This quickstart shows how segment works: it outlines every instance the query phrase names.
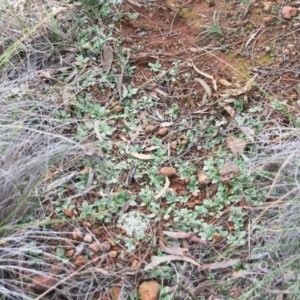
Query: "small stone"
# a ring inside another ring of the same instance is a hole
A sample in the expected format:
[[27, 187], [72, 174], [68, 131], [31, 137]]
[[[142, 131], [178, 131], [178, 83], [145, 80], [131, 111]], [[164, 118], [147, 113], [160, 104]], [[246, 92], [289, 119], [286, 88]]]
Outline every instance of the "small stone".
[[170, 177], [174, 177], [172, 176], [176, 175], [176, 169], [172, 167], [162, 167], [159, 172], [159, 174], [170, 178]]
[[90, 249], [94, 251], [95, 252], [99, 252], [101, 248], [100, 247], [99, 243], [98, 242], [94, 242], [92, 243], [87, 247]]
[[267, 24], [272, 22], [274, 18], [273, 16], [268, 16], [263, 18], [263, 22]]
[[58, 280], [54, 278], [51, 276], [35, 276], [32, 281], [33, 281], [33, 286], [34, 290], [41, 292], [47, 291], [49, 289], [58, 283]]
[[265, 49], [265, 53], [266, 51], [267, 53], [271, 51], [271, 47], [267, 46]]
[[137, 269], [140, 268], [141, 264], [141, 262], [137, 260], [134, 260], [132, 263], [132, 267]]
[[297, 16], [298, 12], [297, 8], [290, 6], [286, 6], [282, 7], [282, 14], [285, 19], [290, 19], [296, 16]]
[[75, 251], [74, 249], [69, 249], [71, 250], [66, 251], [65, 255], [67, 255], [65, 256], [69, 258], [72, 257], [74, 255]]
[[168, 128], [167, 128], [163, 127], [165, 128], [160, 128], [157, 133], [157, 135], [161, 136], [165, 136], [168, 132], [169, 131]]
[[203, 188], [207, 186], [211, 181], [211, 180], [204, 171], [200, 171], [198, 174], [198, 182], [200, 187]]
[[84, 237], [84, 241], [87, 243], [91, 243], [92, 241], [93, 240], [91, 235], [90, 234], [86, 234]]
[[85, 258], [82, 256], [80, 255], [76, 257], [75, 260], [75, 264], [80, 265], [84, 265], [86, 262]]
[[122, 112], [124, 109], [124, 107], [120, 105], [117, 105], [114, 107], [114, 111], [117, 112]]
[[107, 254], [112, 258], [116, 258], [118, 256], [118, 252], [116, 251], [111, 251]]
[[79, 228], [75, 228], [72, 233], [73, 239], [78, 241], [82, 241], [83, 239], [83, 235], [80, 229]]
[[109, 293], [110, 299], [115, 300], [120, 300], [122, 298], [121, 295], [121, 290], [117, 287], [113, 287], [109, 289]]
[[138, 289], [138, 293], [140, 298], [140, 300], [158, 300], [159, 298], [160, 285], [155, 281], [145, 281], [140, 285]]
[[156, 128], [155, 126], [151, 125], [147, 125], [145, 129], [145, 133], [148, 134], [153, 133]]
[[70, 217], [70, 218], [73, 217], [74, 213], [74, 211], [70, 208], [66, 208], [64, 212], [65, 216]]

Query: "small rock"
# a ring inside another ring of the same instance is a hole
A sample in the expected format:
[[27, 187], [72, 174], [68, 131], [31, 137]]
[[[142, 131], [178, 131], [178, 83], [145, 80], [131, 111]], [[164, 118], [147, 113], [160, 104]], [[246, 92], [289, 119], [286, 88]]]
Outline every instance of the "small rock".
[[140, 285], [138, 289], [138, 293], [140, 298], [140, 300], [158, 300], [159, 298], [160, 285], [155, 281], [145, 281]]
[[148, 134], [149, 134], [153, 132], [155, 132], [153, 131], [157, 128], [155, 126], [151, 125], [147, 125], [145, 129], [145, 133]]
[[90, 234], [86, 234], [84, 237], [84, 241], [87, 243], [91, 243], [92, 241], [92, 236]]
[[271, 51], [271, 47], [267, 46], [265, 49], [265, 53], [266, 51], [267, 53]]
[[159, 174], [170, 178], [170, 177], [174, 177], [172, 176], [176, 175], [176, 169], [172, 167], [162, 167], [159, 172]]
[[168, 132], [169, 131], [168, 128], [164, 128], [166, 127], [159, 129], [157, 133], [157, 135], [161, 136], [165, 136]]
[[84, 265], [86, 262], [85, 258], [82, 256], [80, 255], [76, 257], [75, 260], [75, 264], [80, 265]]
[[75, 251], [74, 249], [69, 249], [71, 250], [66, 251], [65, 255], [67, 255], [65, 256], [69, 258], [72, 257], [74, 255]]
[[117, 112], [122, 112], [124, 109], [124, 107], [120, 105], [117, 105], [114, 107], [114, 111]]
[[33, 279], [33, 286], [34, 290], [41, 292], [43, 292], [47, 290], [52, 287], [58, 283], [58, 280], [54, 278], [51, 276], [35, 276]]
[[94, 251], [95, 252], [99, 252], [101, 248], [100, 247], [99, 243], [98, 242], [94, 242], [92, 243], [87, 247], [90, 249]]
[[228, 160], [220, 170], [220, 174], [221, 180], [224, 184], [226, 184], [230, 183], [232, 177], [233, 177], [239, 174], [238, 166], [233, 163], [234, 162], [229, 161]]
[[198, 182], [201, 188], [203, 188], [208, 185], [211, 181], [211, 180], [206, 174], [204, 171], [200, 171], [198, 174]]
[[78, 241], [82, 241], [83, 239], [83, 235], [80, 229], [79, 228], [75, 228], [72, 233], [73, 239]]
[[112, 258], [116, 258], [118, 256], [118, 252], [116, 251], [111, 251], [107, 254]]
[[134, 260], [132, 263], [132, 267], [137, 269], [140, 268], [141, 264], [141, 262], [137, 260]]
[[263, 20], [264, 23], [267, 24], [272, 22], [274, 18], [273, 16], [266, 16], [268, 17], [264, 17]]
[[290, 19], [296, 16], [297, 16], [298, 12], [297, 8], [290, 6], [286, 6], [282, 7], [282, 14], [285, 19]]
[[219, 233], [215, 232], [214, 234], [213, 232], [213, 238], [212, 242], [215, 244], [220, 242], [223, 238], [223, 236]]
[[121, 299], [121, 290], [117, 287], [113, 287], [109, 289], [109, 295], [111, 300], [117, 300]]
[[70, 217], [70, 218], [73, 217], [74, 213], [72, 209], [70, 208], [66, 208], [64, 212], [65, 216]]

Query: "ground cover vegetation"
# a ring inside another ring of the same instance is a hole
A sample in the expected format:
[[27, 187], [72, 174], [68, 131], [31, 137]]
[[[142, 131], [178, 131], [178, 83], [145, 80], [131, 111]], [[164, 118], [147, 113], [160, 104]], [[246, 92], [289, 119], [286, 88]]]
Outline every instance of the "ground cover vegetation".
[[61, 0], [5, 0], [0, 6], [0, 117], [1, 156], [0, 233], [0, 299], [272, 299], [297, 299], [299, 292], [299, 216], [299, 62], [299, 21], [297, 3], [286, 5], [281, 2], [241, 1], [224, 1], [84, 0], [80, 2]]

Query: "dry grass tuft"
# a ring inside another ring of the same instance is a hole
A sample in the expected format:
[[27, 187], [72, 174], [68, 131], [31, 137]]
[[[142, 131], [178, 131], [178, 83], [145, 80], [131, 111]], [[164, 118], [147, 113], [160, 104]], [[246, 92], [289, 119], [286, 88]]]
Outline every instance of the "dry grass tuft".
[[286, 296], [286, 299], [295, 299], [299, 294], [299, 283], [298, 279], [300, 270], [300, 256], [299, 252], [300, 240], [299, 232], [300, 224], [299, 218], [300, 204], [300, 188], [299, 184], [300, 176], [299, 172], [300, 162], [300, 130], [278, 126], [279, 127], [268, 128], [261, 133], [258, 145], [258, 155], [252, 159], [252, 169], [259, 169], [265, 174], [265, 178], [261, 178], [264, 184], [269, 183], [267, 197], [270, 201], [257, 212], [252, 225], [255, 230], [253, 233], [253, 253], [262, 255], [262, 259], [252, 265], [253, 276], [248, 277], [254, 287], [242, 297], [264, 296], [270, 299], [275, 299], [276, 295], [282, 294]]

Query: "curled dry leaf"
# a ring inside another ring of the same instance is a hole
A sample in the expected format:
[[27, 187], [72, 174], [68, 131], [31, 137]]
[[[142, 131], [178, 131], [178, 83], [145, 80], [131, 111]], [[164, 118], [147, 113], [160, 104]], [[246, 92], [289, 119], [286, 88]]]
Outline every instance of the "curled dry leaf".
[[235, 112], [235, 111], [231, 106], [227, 105], [225, 107], [224, 105], [224, 110], [226, 110], [229, 114], [231, 117], [232, 118], [234, 118]]
[[203, 269], [215, 270], [216, 269], [222, 269], [226, 268], [231, 267], [235, 264], [241, 260], [238, 259], [230, 259], [219, 262], [211, 263], [212, 264], [207, 264], [203, 265]]
[[142, 300], [158, 300], [159, 298], [160, 285], [155, 281], [153, 280], [151, 281], [146, 281], [141, 284], [138, 289], [139, 299]]
[[160, 240], [159, 243], [160, 249], [164, 252], [168, 254], [177, 255], [183, 255], [185, 250], [185, 252], [189, 250], [187, 249], [178, 247], [178, 248], [173, 247], [173, 248], [168, 247], [164, 244], [162, 240]]
[[165, 184], [162, 190], [156, 195], [154, 197], [155, 200], [158, 200], [165, 195], [168, 190], [170, 185], [170, 181], [169, 181], [168, 177], [164, 177], [166, 178]]
[[199, 78], [195, 78], [195, 81], [199, 82], [201, 84], [208, 96], [208, 98], [211, 98], [212, 94], [212, 91], [208, 84], [203, 80]]
[[185, 261], [195, 265], [198, 267], [201, 267], [201, 265], [195, 260], [188, 256], [176, 255], [168, 255], [166, 256], [160, 257], [156, 257], [152, 262], [145, 267], [145, 270], [149, 270], [154, 268], [159, 265], [166, 262], [175, 261]]
[[134, 152], [129, 152], [132, 156], [141, 160], [150, 160], [154, 158], [152, 154], [142, 154]]
[[221, 78], [219, 81], [220, 84], [224, 86], [228, 87], [232, 86], [232, 84], [226, 80]]
[[159, 174], [170, 178], [170, 177], [174, 177], [172, 176], [176, 175], [176, 169], [172, 167], [162, 167], [159, 172]]
[[[213, 80], [214, 78], [213, 76], [199, 70], [194, 64], [192, 60], [191, 61], [192, 65], [195, 71], [201, 75], [209, 79]], [[194, 49], [193, 47], [192, 49]]]
[[293, 17], [297, 16], [298, 12], [297, 8], [290, 6], [286, 6], [282, 7], [282, 14], [285, 19], [291, 19]]
[[230, 183], [232, 177], [238, 175], [238, 166], [231, 162], [232, 161], [227, 161], [221, 169], [220, 172], [221, 181], [226, 184]]
[[163, 231], [164, 234], [170, 237], [177, 239], [187, 239], [191, 238], [194, 234], [193, 232], [175, 232]]
[[233, 137], [234, 136], [229, 136], [227, 139], [227, 144], [230, 149], [235, 156], [237, 156], [242, 155], [247, 145], [247, 142], [245, 140]]

